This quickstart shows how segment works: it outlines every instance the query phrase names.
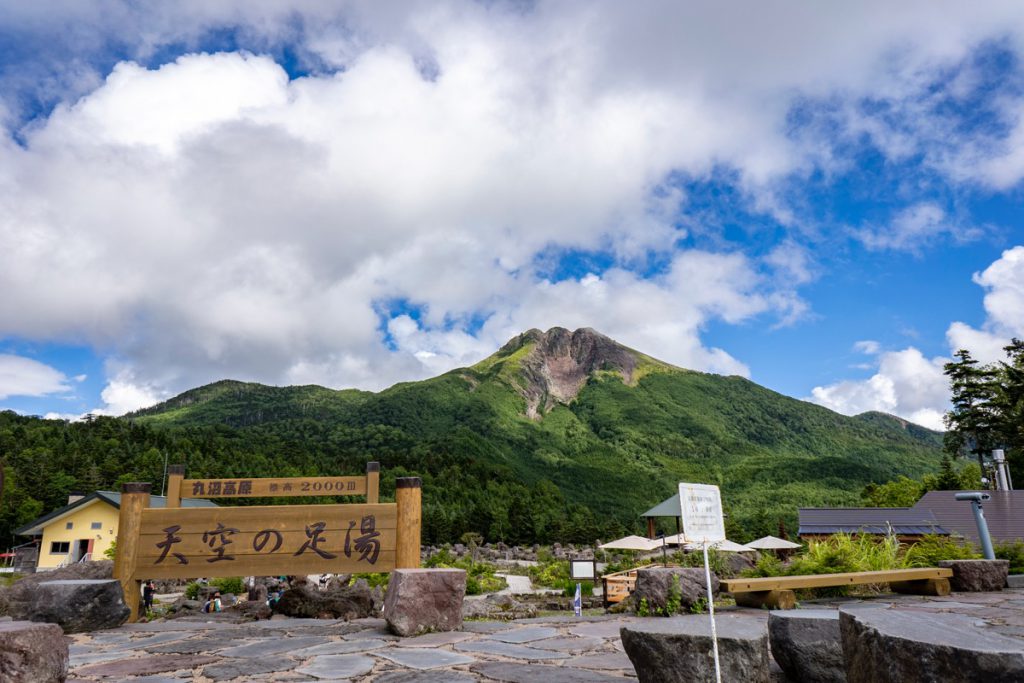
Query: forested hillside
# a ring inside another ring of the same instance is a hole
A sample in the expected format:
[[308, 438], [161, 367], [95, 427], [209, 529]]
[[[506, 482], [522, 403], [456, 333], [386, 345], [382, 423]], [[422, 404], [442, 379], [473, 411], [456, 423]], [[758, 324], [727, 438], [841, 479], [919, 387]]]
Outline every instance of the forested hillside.
[[0, 450], [8, 460], [0, 533], [64, 502], [68, 491], [112, 487], [129, 480], [152, 481], [159, 490], [165, 453], [171, 462], [186, 462], [190, 476], [241, 476], [359, 473], [368, 459], [382, 462], [384, 496], [388, 495], [395, 476], [423, 476], [426, 542], [453, 541], [469, 530], [506, 542], [588, 541], [641, 527], [637, 515], [673, 493], [679, 480], [720, 484], [729, 514], [730, 535], [741, 540], [776, 531], [781, 518], [792, 529], [797, 505], [856, 505], [865, 484], [938, 471], [942, 435], [879, 413], [852, 418], [772, 392], [745, 379], [692, 372], [661, 363], [589, 330], [525, 332], [482, 363], [425, 381], [400, 384], [379, 393], [331, 390], [320, 387], [271, 387], [227, 381], [195, 389], [158, 406], [121, 419], [104, 418], [73, 424], [0, 414]]

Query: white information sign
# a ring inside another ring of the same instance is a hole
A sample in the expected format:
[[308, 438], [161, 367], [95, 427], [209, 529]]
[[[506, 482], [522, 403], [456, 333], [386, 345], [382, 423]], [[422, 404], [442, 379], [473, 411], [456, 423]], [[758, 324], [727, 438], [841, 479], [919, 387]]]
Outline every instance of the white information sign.
[[683, 540], [688, 543], [698, 544], [702, 546], [707, 588], [709, 615], [712, 636], [716, 683], [721, 683], [721, 671], [718, 648], [708, 550], [709, 544], [725, 540], [724, 522], [719, 487], [712, 485], [679, 483], [679, 494], [683, 534]]
[[726, 540], [720, 492], [718, 487], [714, 485], [679, 483], [683, 540], [688, 543], [699, 544], [708, 544]]

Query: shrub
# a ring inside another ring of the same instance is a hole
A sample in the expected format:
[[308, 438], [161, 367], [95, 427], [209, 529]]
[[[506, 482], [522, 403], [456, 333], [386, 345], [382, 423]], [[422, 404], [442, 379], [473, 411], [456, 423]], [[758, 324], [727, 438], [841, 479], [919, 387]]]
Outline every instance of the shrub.
[[806, 551], [793, 559], [785, 573], [793, 575], [804, 575], [883, 570], [901, 568], [903, 563], [900, 553], [900, 545], [895, 536], [889, 535], [880, 540], [868, 534], [854, 536], [840, 533], [823, 540], [809, 542]]
[[1018, 540], [1012, 542], [999, 543], [994, 546], [994, 551], [996, 558], [1010, 560], [1010, 565], [1009, 570], [1011, 574], [1015, 574], [1024, 573], [1024, 541]]
[[210, 584], [214, 586], [224, 594], [229, 593], [237, 596], [247, 591], [246, 590], [242, 577], [222, 577], [211, 580]]
[[192, 581], [187, 584], [184, 591], [184, 597], [189, 600], [198, 600], [201, 586], [198, 582]]
[[[724, 553], [713, 548], [708, 551], [709, 568], [718, 576], [725, 578], [733, 574], [726, 557]], [[694, 551], [689, 553], [678, 552], [673, 555], [670, 560], [684, 567], [704, 568], [703, 551]]]
[[905, 566], [912, 567], [935, 567], [940, 560], [973, 559], [981, 557], [973, 547], [963, 542], [962, 538], [929, 534], [906, 550], [904, 557]]
[[466, 594], [473, 595], [494, 592], [502, 589], [508, 584], [503, 578], [495, 576], [496, 569], [494, 565], [484, 562], [474, 562], [470, 556], [457, 559], [446, 549], [442, 549], [429, 558], [423, 565], [429, 568], [458, 568], [467, 571], [467, 581]]
[[753, 578], [756, 577], [767, 577], [780, 576], [786, 573], [786, 569], [783, 565], [781, 561], [774, 553], [765, 552], [760, 555], [754, 568], [744, 571], [741, 576]]
[[353, 584], [359, 579], [365, 579], [371, 588], [380, 587], [386, 590], [391, 576], [389, 572], [377, 572], [375, 573], [358, 573], [351, 575], [349, 586]]

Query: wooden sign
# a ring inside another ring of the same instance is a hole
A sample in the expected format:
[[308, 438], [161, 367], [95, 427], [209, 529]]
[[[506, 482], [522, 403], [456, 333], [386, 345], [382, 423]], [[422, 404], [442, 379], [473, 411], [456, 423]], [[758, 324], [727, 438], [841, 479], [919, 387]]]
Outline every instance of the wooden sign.
[[379, 463], [368, 462], [366, 476], [332, 477], [249, 478], [197, 479], [184, 479], [184, 465], [176, 465], [168, 468], [168, 483], [167, 508], [180, 507], [181, 498], [279, 497], [357, 495], [366, 497], [368, 503], [377, 503], [379, 499]]
[[397, 504], [371, 505], [322, 505], [159, 509], [145, 509], [142, 515], [135, 573], [150, 578], [245, 576], [370, 572], [386, 572], [394, 568], [397, 539]]
[[[122, 486], [114, 575], [121, 583], [133, 622], [139, 615], [140, 589], [142, 579], [321, 574], [328, 573], [385, 572], [397, 568], [415, 568], [420, 565], [421, 483], [418, 477], [396, 479], [396, 503], [380, 503], [375, 499], [364, 504], [225, 507], [183, 507], [169, 495], [166, 508], [149, 508], [150, 483], [129, 483]], [[361, 479], [367, 498], [377, 493], [377, 463], [367, 477], [321, 477], [278, 479], [184, 480], [182, 467], [171, 473], [169, 491], [184, 491], [187, 482], [219, 483], [236, 482], [235, 491], [224, 496], [265, 495], [271, 484], [302, 483], [344, 482]], [[238, 482], [250, 481], [249, 493], [238, 493]], [[324, 495], [317, 492], [300, 493], [294, 495]]]

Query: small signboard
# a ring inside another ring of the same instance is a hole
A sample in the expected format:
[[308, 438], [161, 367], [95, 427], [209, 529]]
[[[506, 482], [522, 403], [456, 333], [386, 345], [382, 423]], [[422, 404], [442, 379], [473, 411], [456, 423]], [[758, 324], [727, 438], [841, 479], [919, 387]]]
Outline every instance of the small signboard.
[[719, 487], [715, 485], [680, 483], [679, 487], [683, 540], [688, 543], [704, 545], [726, 539]]
[[577, 581], [582, 580], [595, 581], [597, 576], [596, 569], [596, 562], [593, 560], [581, 560], [571, 559], [570, 566], [571, 579]]

